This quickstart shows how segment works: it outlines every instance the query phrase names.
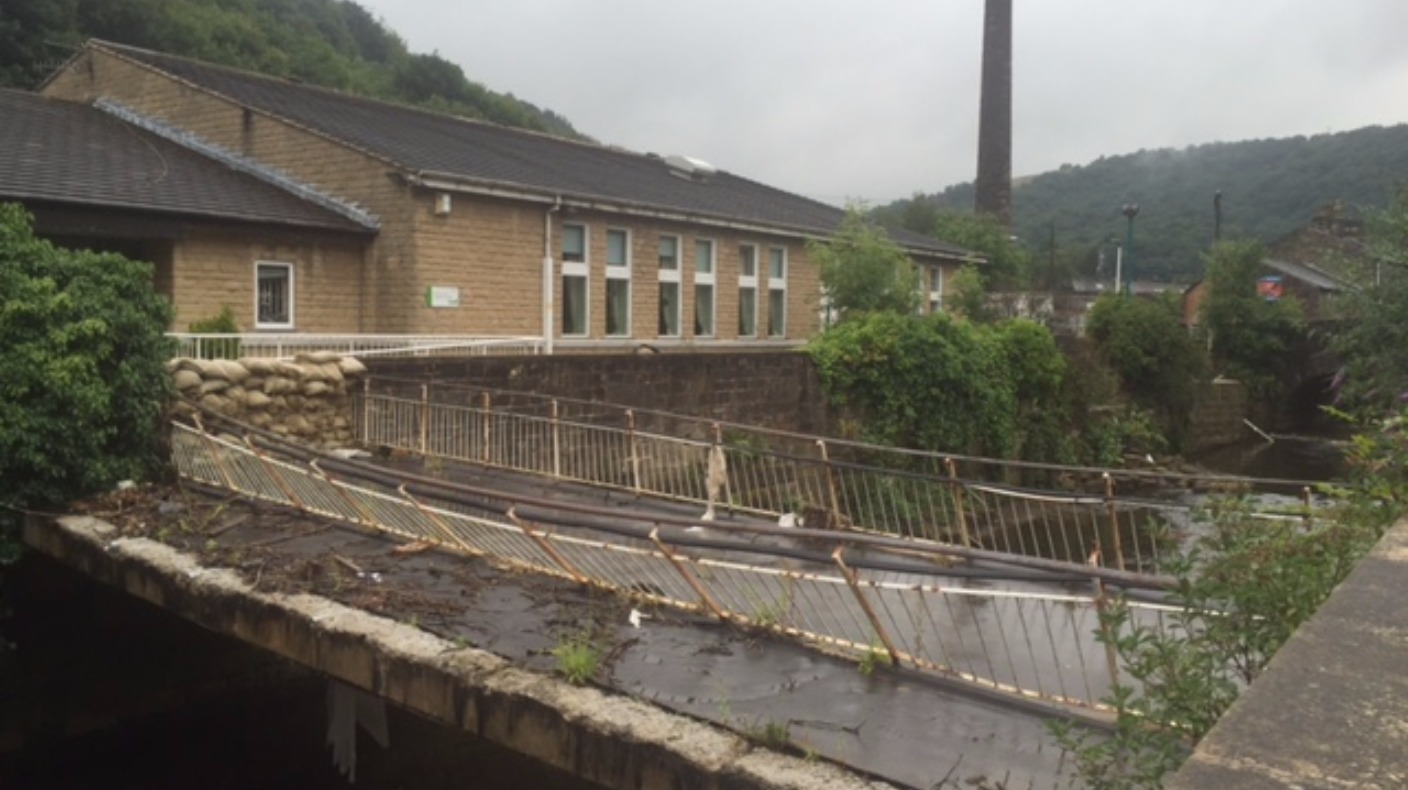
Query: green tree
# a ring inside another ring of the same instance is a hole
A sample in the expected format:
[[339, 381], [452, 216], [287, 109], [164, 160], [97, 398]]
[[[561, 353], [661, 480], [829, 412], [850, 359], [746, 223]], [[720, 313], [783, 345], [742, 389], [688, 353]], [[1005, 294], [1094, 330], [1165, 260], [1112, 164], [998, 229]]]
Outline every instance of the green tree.
[[965, 265], [951, 278], [944, 307], [958, 316], [977, 323], [989, 323], [995, 319], [995, 314], [989, 305], [987, 291], [981, 274], [974, 265]]
[[0, 338], [0, 439], [0, 504], [11, 510], [56, 505], [112, 486], [121, 479], [148, 479], [163, 466], [162, 425], [170, 384], [164, 365], [175, 349], [164, 333], [173, 315], [169, 304], [152, 289], [152, 266], [116, 255], [62, 250], [33, 236], [30, 216], [18, 205], [0, 203]]
[[1408, 391], [1408, 366], [1403, 365], [1403, 350], [1408, 347], [1408, 192], [1402, 192], [1387, 210], [1371, 214], [1367, 225], [1366, 248], [1368, 262], [1359, 279], [1363, 286], [1337, 298], [1334, 310], [1338, 321], [1330, 339], [1330, 346], [1344, 361], [1342, 400], [1346, 406], [1375, 414], [1387, 413], [1396, 408]]
[[919, 270], [902, 249], [890, 239], [884, 230], [868, 221], [858, 208], [852, 206], [835, 234], [828, 242], [808, 242], [809, 255], [818, 265], [824, 293], [832, 310], [843, 320], [862, 314], [880, 311], [911, 313], [917, 310], [921, 302]]
[[1024, 288], [1030, 281], [1031, 254], [993, 217], [940, 211], [936, 216], [936, 223], [929, 233], [939, 239], [982, 254], [988, 261], [984, 269], [987, 286], [993, 290], [1008, 290]]
[[1174, 449], [1178, 448], [1194, 403], [1197, 382], [1205, 377], [1206, 358], [1181, 322], [1180, 305], [1173, 299], [1152, 300], [1109, 295], [1099, 298], [1092, 307], [1087, 320], [1087, 334], [1094, 342], [1102, 359], [1118, 375], [1123, 391], [1138, 405], [1158, 415], [1161, 428]]
[[1209, 255], [1205, 280], [1210, 290], [1200, 309], [1200, 327], [1209, 335], [1211, 356], [1217, 371], [1242, 381], [1256, 399], [1267, 401], [1274, 398], [1283, 390], [1291, 351], [1302, 338], [1304, 323], [1299, 303], [1292, 298], [1270, 301], [1257, 294], [1257, 282], [1263, 271], [1264, 254], [1260, 245], [1253, 242], [1224, 242], [1215, 246]]

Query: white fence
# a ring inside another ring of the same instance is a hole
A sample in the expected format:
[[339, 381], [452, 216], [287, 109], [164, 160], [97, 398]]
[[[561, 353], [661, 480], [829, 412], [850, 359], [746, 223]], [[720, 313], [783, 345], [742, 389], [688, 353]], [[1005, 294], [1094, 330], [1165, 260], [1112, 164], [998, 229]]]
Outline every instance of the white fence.
[[529, 355], [542, 353], [542, 337], [526, 336], [475, 336], [453, 335], [259, 333], [173, 333], [167, 335], [178, 342], [177, 357], [233, 359], [244, 357], [291, 358], [301, 352], [330, 351], [361, 357], [380, 356], [456, 356], [485, 355]]

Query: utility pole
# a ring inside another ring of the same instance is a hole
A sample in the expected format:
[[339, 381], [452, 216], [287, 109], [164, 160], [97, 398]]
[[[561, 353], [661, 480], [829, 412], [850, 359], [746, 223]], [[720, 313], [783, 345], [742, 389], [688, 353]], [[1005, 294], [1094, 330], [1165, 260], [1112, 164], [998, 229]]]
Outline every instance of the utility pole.
[[1214, 195], [1214, 244], [1220, 242], [1221, 237], [1222, 215], [1222, 192], [1218, 189]]
[[1132, 295], [1135, 277], [1134, 268], [1134, 221], [1139, 212], [1139, 206], [1135, 204], [1127, 204], [1122, 207], [1122, 212], [1127, 219], [1127, 234], [1125, 248], [1126, 252], [1128, 277], [1127, 282], [1127, 293]]

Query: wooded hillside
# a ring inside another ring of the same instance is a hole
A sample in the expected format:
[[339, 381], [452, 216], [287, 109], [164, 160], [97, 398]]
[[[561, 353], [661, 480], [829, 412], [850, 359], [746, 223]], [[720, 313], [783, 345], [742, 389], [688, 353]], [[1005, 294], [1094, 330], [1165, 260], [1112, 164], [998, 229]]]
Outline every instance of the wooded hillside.
[[[1035, 270], [1040, 274], [1049, 263], [1053, 222], [1055, 227], [1057, 269], [1088, 273], [1095, 259], [1094, 247], [1107, 238], [1124, 239], [1127, 226], [1120, 207], [1131, 202], [1141, 207], [1135, 223], [1136, 257], [1139, 278], [1190, 281], [1201, 273], [1202, 256], [1213, 236], [1215, 191], [1223, 192], [1223, 238], [1251, 238], [1269, 242], [1308, 223], [1317, 207], [1339, 199], [1352, 206], [1383, 208], [1397, 188], [1408, 185], [1408, 124], [1389, 127], [1370, 127], [1343, 133], [1192, 146], [1183, 150], [1163, 149], [1102, 158], [1083, 166], [1071, 165], [1016, 182], [1014, 189], [1014, 231], [1033, 253]], [[876, 215], [887, 225], [928, 232], [934, 209], [972, 212], [973, 184], [963, 183], [933, 194], [898, 201], [876, 209]]]
[[433, 54], [411, 54], [403, 40], [351, 0], [0, 0], [0, 86], [32, 89], [89, 38], [98, 38], [351, 92], [568, 137], [581, 137], [565, 118], [507, 95], [498, 94], [466, 78], [459, 66]]

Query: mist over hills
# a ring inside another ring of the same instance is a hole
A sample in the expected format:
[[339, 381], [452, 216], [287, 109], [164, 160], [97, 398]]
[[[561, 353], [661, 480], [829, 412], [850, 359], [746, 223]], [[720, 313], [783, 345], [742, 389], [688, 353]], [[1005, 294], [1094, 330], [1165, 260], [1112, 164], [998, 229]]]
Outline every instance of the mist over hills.
[[[1089, 272], [1095, 259], [1095, 248], [1104, 240], [1126, 238], [1126, 221], [1120, 210], [1126, 203], [1139, 205], [1134, 234], [1139, 278], [1189, 282], [1201, 275], [1202, 255], [1214, 236], [1214, 194], [1222, 191], [1222, 238], [1254, 238], [1268, 243], [1308, 223], [1317, 208], [1336, 200], [1358, 209], [1384, 207], [1394, 193], [1408, 183], [1408, 123], [1389, 127], [1373, 126], [1340, 133], [1205, 144], [1179, 149], [1142, 150], [1131, 154], [1102, 157], [1086, 165], [1065, 165], [1054, 171], [1014, 180], [1014, 234], [1028, 246], [1040, 267], [1050, 261], [1053, 224], [1058, 268], [1078, 273]], [[913, 202], [947, 211], [972, 212], [973, 183], [961, 183], [930, 195], [918, 195], [875, 208], [879, 221], [895, 228], [921, 222], [926, 212], [914, 210]]]

